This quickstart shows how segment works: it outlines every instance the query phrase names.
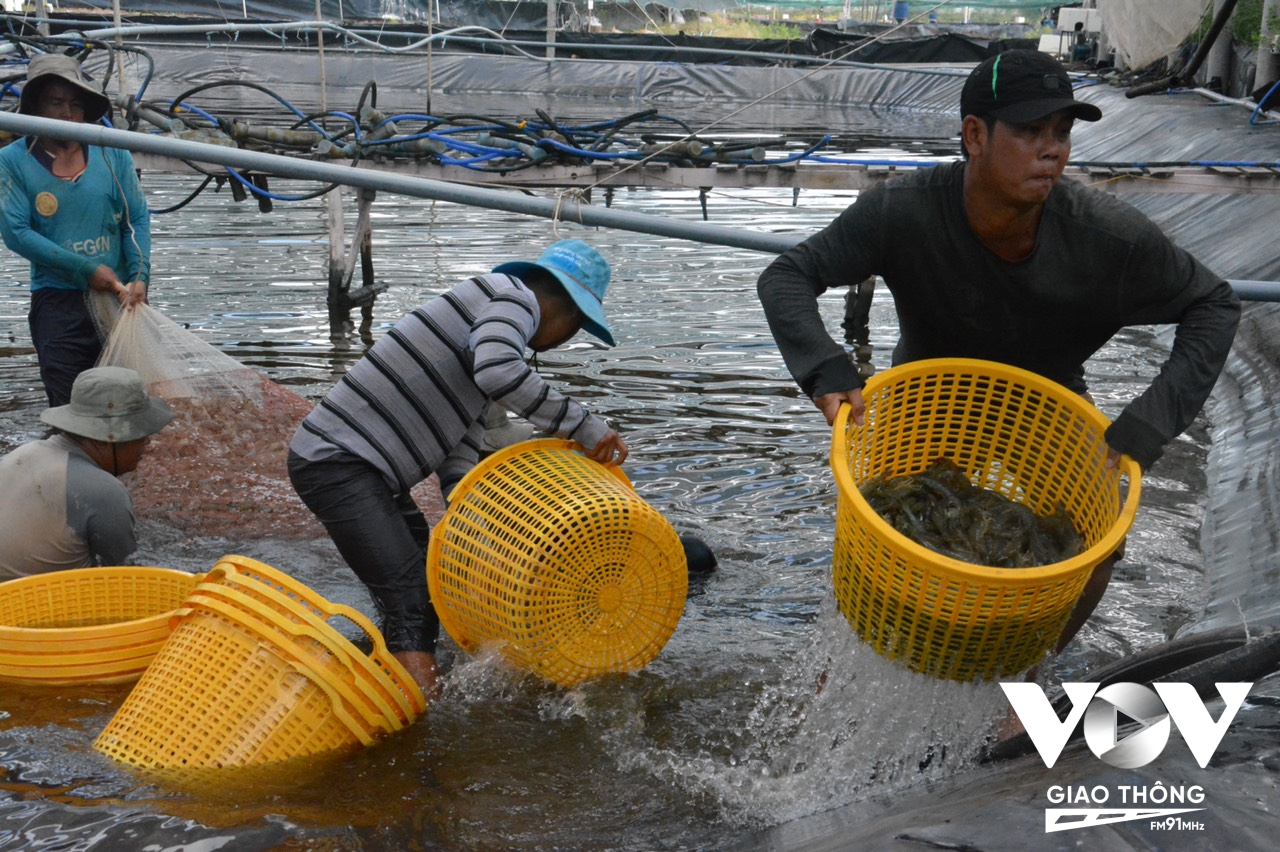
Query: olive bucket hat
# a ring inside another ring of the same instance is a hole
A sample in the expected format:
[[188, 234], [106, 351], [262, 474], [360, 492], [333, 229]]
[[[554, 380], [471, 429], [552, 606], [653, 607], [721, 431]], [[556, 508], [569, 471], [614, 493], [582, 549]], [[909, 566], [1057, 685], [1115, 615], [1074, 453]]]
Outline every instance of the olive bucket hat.
[[19, 103], [19, 112], [25, 114], [36, 114], [36, 101], [46, 84], [54, 79], [58, 79], [80, 90], [85, 96], [85, 121], [91, 123], [98, 121], [110, 111], [110, 100], [101, 90], [96, 88], [74, 57], [58, 53], [47, 53], [33, 56], [28, 63], [26, 82], [22, 88]]
[[47, 424], [70, 434], [101, 441], [121, 443], [137, 440], [155, 434], [171, 421], [174, 415], [166, 402], [147, 393], [142, 378], [136, 371], [125, 368], [105, 366], [92, 368], [81, 373], [74, 381], [69, 404], [46, 409], [40, 419]]
[[510, 274], [517, 277], [531, 268], [541, 268], [557, 279], [586, 318], [582, 328], [612, 347], [615, 343], [604, 314], [602, 304], [611, 276], [610, 264], [594, 249], [582, 240], [570, 239], [557, 242], [548, 247], [535, 262], [518, 261], [505, 263], [493, 268], [493, 272]]

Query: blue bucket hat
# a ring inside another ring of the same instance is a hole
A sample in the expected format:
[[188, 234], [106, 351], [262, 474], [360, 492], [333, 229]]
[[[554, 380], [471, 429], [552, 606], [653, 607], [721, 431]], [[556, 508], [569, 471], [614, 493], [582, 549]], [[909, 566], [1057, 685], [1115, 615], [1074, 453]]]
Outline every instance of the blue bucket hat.
[[610, 265], [597, 251], [585, 242], [576, 239], [557, 242], [549, 246], [535, 262], [517, 261], [504, 263], [493, 268], [492, 272], [510, 274], [517, 277], [533, 268], [543, 269], [558, 280], [585, 317], [583, 328], [612, 347], [615, 342], [604, 315], [602, 304], [611, 276]]

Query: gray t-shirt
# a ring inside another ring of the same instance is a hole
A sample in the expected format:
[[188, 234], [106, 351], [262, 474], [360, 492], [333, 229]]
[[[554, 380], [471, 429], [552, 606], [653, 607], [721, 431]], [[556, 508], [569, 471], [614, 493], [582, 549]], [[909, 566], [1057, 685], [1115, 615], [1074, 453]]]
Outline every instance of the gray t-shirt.
[[1239, 317], [1239, 301], [1229, 284], [1175, 244], [1141, 212], [1109, 195], [1064, 178], [1050, 193], [1042, 214], [1036, 246], [1026, 259], [1009, 263], [987, 248], [971, 229], [963, 205], [964, 164], [959, 162], [907, 174], [865, 192], [824, 230], [777, 258], [760, 277], [758, 292], [784, 360], [801, 388], [812, 397], [862, 387], [857, 369], [827, 332], [815, 298], [831, 287], [849, 285], [880, 274], [893, 295], [901, 329], [893, 363], [940, 357], [978, 358], [1021, 367], [1083, 392], [1085, 361], [1122, 328], [1133, 325], [1177, 324], [1170, 356], [1151, 385], [1122, 412], [1106, 435], [1111, 446], [1147, 467], [1159, 458], [1164, 445], [1188, 426], [1208, 397], [1230, 350]]
[[0, 460], [0, 581], [45, 572], [93, 566], [123, 565], [136, 549], [134, 508], [126, 487], [114, 476], [97, 466], [73, 440], [61, 434], [19, 446]]

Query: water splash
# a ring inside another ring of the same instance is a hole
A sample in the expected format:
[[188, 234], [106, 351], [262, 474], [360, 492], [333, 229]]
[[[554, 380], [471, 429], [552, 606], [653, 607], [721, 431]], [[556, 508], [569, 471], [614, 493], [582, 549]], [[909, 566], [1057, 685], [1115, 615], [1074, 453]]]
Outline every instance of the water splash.
[[878, 655], [857, 637], [832, 602], [824, 607], [803, 651], [788, 657], [789, 667], [760, 690], [741, 725], [740, 736], [719, 753], [683, 754], [659, 748], [636, 755], [653, 773], [695, 795], [716, 801], [728, 822], [750, 828], [771, 825], [950, 775], [972, 766], [1006, 705], [997, 684], [942, 681], [914, 673]]

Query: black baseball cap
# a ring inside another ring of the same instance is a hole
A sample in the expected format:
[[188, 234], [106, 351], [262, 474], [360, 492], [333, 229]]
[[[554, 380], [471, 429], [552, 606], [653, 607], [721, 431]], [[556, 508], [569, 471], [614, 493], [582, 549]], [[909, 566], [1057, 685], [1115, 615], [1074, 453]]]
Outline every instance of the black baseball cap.
[[1059, 110], [1069, 110], [1073, 117], [1087, 121], [1098, 121], [1103, 115], [1096, 105], [1075, 100], [1071, 80], [1061, 63], [1044, 53], [1034, 50], [1019, 49], [1002, 52], [985, 60], [976, 67], [966, 81], [961, 94], [961, 118], [969, 115], [988, 116], [1013, 124], [1023, 124], [1035, 121]]

